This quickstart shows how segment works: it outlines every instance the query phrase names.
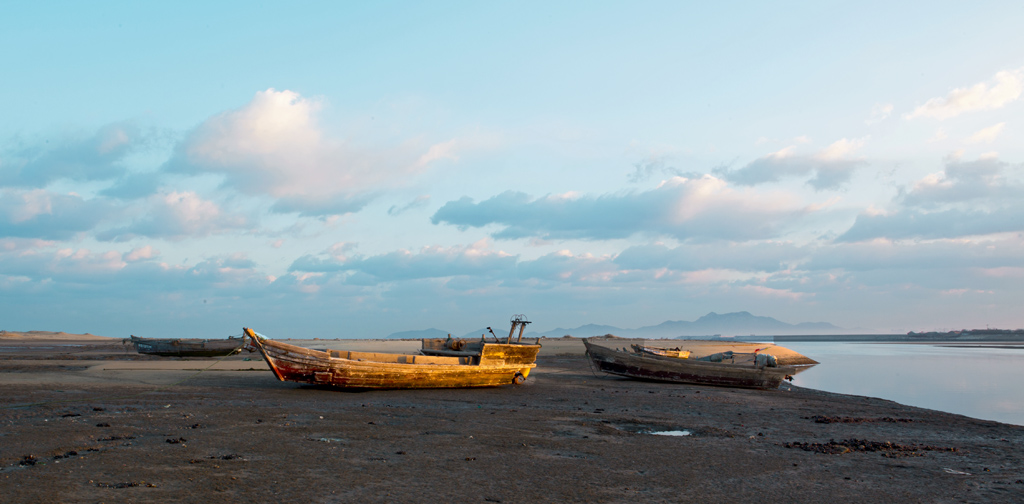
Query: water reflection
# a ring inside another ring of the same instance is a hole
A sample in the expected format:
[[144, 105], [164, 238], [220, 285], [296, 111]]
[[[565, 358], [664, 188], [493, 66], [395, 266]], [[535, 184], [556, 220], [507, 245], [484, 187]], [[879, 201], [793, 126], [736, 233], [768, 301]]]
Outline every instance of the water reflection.
[[795, 376], [794, 385], [839, 393], [883, 398], [905, 404], [1024, 426], [1024, 373], [1024, 348], [963, 348], [916, 344], [791, 342], [780, 344], [817, 360], [820, 364]]
[[674, 430], [670, 431], [652, 431], [648, 433], [654, 435], [669, 436], [687, 436], [691, 435], [691, 432], [687, 430]]

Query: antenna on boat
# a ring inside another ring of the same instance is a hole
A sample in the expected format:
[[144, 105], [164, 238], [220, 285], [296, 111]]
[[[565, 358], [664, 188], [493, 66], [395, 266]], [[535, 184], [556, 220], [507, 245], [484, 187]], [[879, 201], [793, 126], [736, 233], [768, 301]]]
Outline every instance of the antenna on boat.
[[531, 323], [527, 318], [525, 314], [516, 314], [512, 316], [511, 321], [511, 327], [509, 335], [506, 343], [511, 343], [511, 339], [515, 331], [517, 325], [519, 325], [520, 329], [518, 337], [517, 342], [521, 342], [522, 335], [526, 325]]

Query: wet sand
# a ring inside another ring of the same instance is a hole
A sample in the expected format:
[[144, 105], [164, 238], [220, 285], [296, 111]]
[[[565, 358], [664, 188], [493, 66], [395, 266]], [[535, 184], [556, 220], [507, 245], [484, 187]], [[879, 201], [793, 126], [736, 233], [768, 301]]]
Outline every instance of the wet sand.
[[[574, 340], [546, 340], [536, 368], [525, 385], [485, 389], [347, 392], [277, 381], [257, 354], [189, 360], [138, 355], [119, 340], [0, 336], [0, 494], [5, 502], [412, 502], [435, 501], [474, 502], [1024, 502], [1023, 427], [911, 407], [879, 399], [820, 392], [786, 385], [780, 390], [763, 391], [651, 383], [594, 375]], [[418, 341], [292, 341], [306, 346], [401, 352], [418, 348]], [[652, 431], [689, 431], [689, 436], [653, 436]]]

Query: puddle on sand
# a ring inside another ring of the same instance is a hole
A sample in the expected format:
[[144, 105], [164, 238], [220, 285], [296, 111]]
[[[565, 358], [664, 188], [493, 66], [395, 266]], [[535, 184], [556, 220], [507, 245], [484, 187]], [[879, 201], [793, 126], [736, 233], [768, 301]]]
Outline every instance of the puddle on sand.
[[612, 424], [611, 426], [618, 430], [639, 434], [680, 437], [689, 436], [694, 436], [693, 430], [672, 428], [672, 426], [664, 425], [637, 423], [624, 423], [622, 424]]

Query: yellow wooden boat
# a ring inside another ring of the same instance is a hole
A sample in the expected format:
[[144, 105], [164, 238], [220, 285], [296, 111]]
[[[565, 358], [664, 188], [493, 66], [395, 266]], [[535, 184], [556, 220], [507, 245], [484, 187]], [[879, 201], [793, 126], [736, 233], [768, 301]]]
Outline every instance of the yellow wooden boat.
[[[535, 361], [541, 345], [521, 342], [522, 327], [530, 322], [513, 319], [513, 327], [507, 342], [482, 341], [475, 345], [444, 349], [440, 353], [402, 354], [310, 349], [269, 339], [248, 328], [243, 329], [252, 346], [261, 353], [278, 380], [357, 389], [396, 389], [489, 387], [523, 383], [536, 366]], [[511, 341], [512, 331], [520, 326], [520, 341]], [[424, 341], [424, 348], [437, 345]]]

